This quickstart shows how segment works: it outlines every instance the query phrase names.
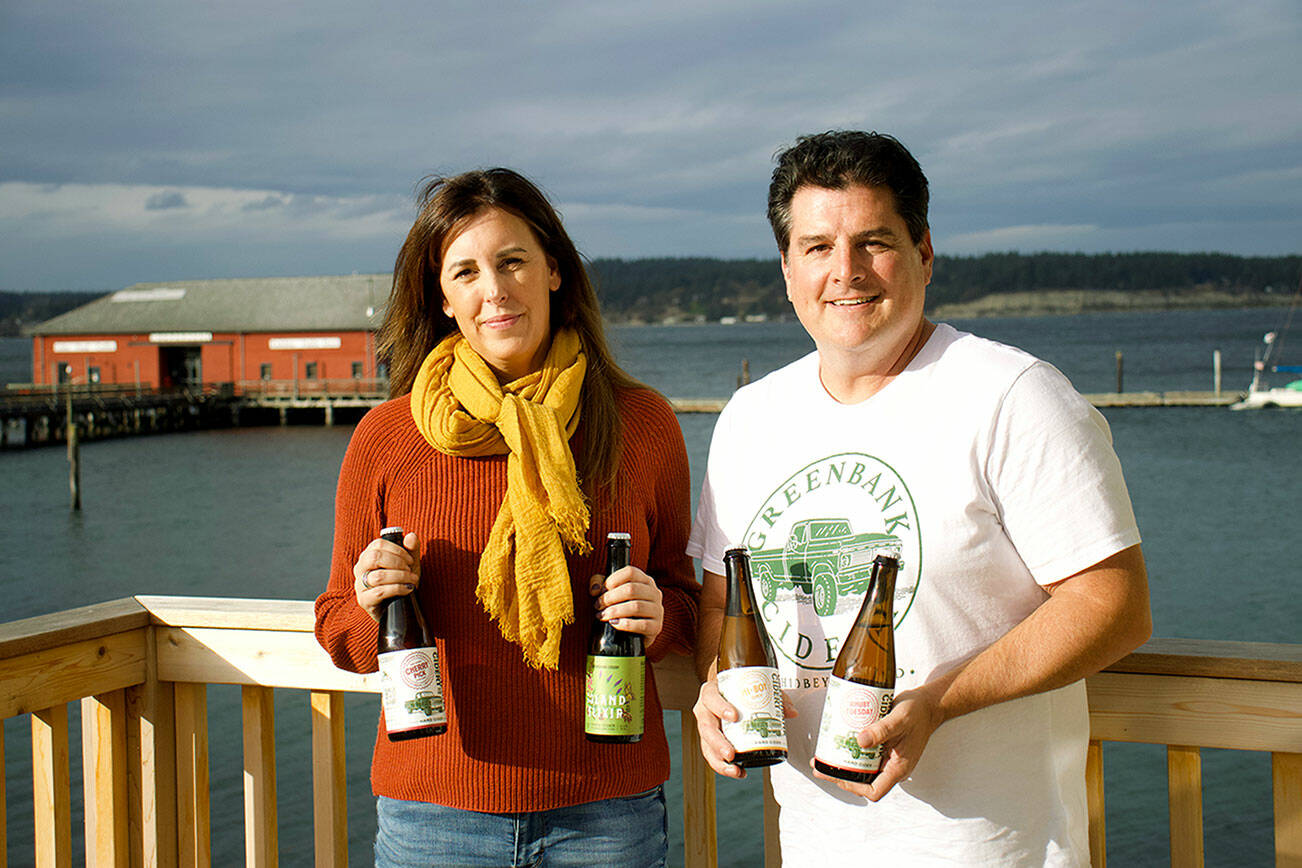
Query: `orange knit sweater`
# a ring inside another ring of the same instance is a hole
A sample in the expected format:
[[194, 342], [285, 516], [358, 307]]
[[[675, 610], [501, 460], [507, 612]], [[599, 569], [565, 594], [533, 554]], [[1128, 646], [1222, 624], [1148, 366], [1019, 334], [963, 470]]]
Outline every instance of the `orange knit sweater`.
[[652, 391], [636, 390], [618, 396], [624, 429], [619, 481], [613, 498], [592, 503], [591, 555], [568, 557], [576, 618], [563, 632], [558, 670], [533, 670], [523, 662], [520, 647], [505, 641], [476, 598], [477, 564], [506, 490], [506, 456], [459, 458], [436, 452], [420, 435], [411, 419], [409, 395], [372, 409], [357, 426], [344, 459], [338, 485], [330, 584], [316, 602], [316, 636], [338, 667], [355, 672], [377, 671], [377, 625], [355, 602], [352, 567], [361, 551], [387, 525], [418, 532], [422, 545], [419, 603], [441, 653], [449, 728], [442, 736], [391, 743], [380, 720], [372, 765], [372, 784], [375, 794], [478, 811], [509, 812], [541, 810], [642, 792], [668, 779], [669, 757], [658, 696], [648, 672], [645, 737], [637, 744], [588, 743], [583, 734], [586, 648], [594, 607], [587, 588], [590, 576], [604, 571], [604, 540], [609, 531], [632, 534], [632, 562], [654, 578], [664, 594], [665, 626], [647, 654], [654, 661], [670, 652], [691, 653], [699, 587], [685, 549], [690, 521], [688, 465], [680, 429], [669, 405]]

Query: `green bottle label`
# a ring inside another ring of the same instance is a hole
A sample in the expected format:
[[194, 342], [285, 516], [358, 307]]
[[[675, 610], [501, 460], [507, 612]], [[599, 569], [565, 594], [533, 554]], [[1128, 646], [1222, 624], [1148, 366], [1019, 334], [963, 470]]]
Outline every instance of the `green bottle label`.
[[587, 659], [585, 715], [585, 732], [595, 735], [629, 736], [642, 734], [644, 725], [645, 656], [623, 657], [589, 655]]

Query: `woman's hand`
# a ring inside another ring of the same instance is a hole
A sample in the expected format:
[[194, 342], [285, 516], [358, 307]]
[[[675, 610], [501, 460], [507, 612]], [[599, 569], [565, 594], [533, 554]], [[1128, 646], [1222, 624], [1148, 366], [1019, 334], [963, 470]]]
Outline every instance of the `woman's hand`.
[[388, 598], [411, 593], [419, 583], [420, 542], [416, 533], [410, 532], [405, 535], [402, 546], [377, 538], [364, 549], [353, 568], [355, 580], [354, 587], [357, 603], [378, 623], [381, 607]]
[[637, 567], [629, 566], [619, 570], [608, 577], [599, 575], [593, 576], [590, 582], [590, 593], [596, 597], [595, 605], [601, 619], [610, 622], [618, 629], [642, 634], [645, 644], [649, 646], [662, 630], [664, 618], [662, 593], [652, 578]]

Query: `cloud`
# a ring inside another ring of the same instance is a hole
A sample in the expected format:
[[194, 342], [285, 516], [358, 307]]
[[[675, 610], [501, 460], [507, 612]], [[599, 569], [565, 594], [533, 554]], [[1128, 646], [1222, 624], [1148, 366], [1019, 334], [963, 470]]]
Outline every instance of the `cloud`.
[[1090, 246], [1089, 239], [1098, 233], [1098, 226], [1083, 225], [1034, 225], [1010, 226], [978, 232], [962, 233], [945, 238], [947, 250], [956, 253], [960, 252], [1061, 249], [1064, 244], [1082, 247]]
[[147, 231], [164, 238], [245, 235], [273, 231], [289, 235], [316, 235], [326, 238], [354, 237], [405, 231], [410, 226], [411, 207], [398, 197], [366, 196], [340, 197], [295, 194], [277, 191], [200, 187], [162, 189], [146, 185], [84, 184], [43, 185], [20, 182], [0, 182], [0, 227], [15, 235], [76, 236], [85, 234], [118, 233]]
[[145, 205], [146, 210], [164, 210], [188, 207], [188, 201], [183, 193], [174, 190], [150, 195], [146, 200]]

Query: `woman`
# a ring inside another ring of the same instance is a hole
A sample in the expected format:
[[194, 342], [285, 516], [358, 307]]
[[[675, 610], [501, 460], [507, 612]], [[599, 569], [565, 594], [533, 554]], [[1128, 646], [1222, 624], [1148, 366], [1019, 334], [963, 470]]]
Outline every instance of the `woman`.
[[[376, 671], [377, 620], [385, 599], [414, 591], [442, 657], [449, 727], [443, 736], [390, 742], [381, 721], [372, 762], [372, 786], [378, 798], [377, 865], [662, 865], [666, 846], [662, 785], [668, 774], [668, 752], [653, 678], [647, 677], [644, 738], [633, 744], [593, 744], [583, 736], [586, 645], [593, 614], [643, 636], [649, 660], [693, 648], [697, 587], [685, 547], [689, 528], [688, 469], [681, 433], [667, 402], [616, 367], [605, 343], [597, 301], [577, 251], [542, 192], [510, 169], [492, 169], [432, 180], [422, 189], [420, 213], [399, 255], [378, 349], [389, 365], [392, 399], [365, 415], [351, 441], [339, 477], [331, 579], [316, 605], [317, 638], [341, 669]], [[604, 540], [614, 530], [632, 534], [632, 566], [605, 580]], [[376, 538], [391, 524], [408, 530], [402, 546]]]

